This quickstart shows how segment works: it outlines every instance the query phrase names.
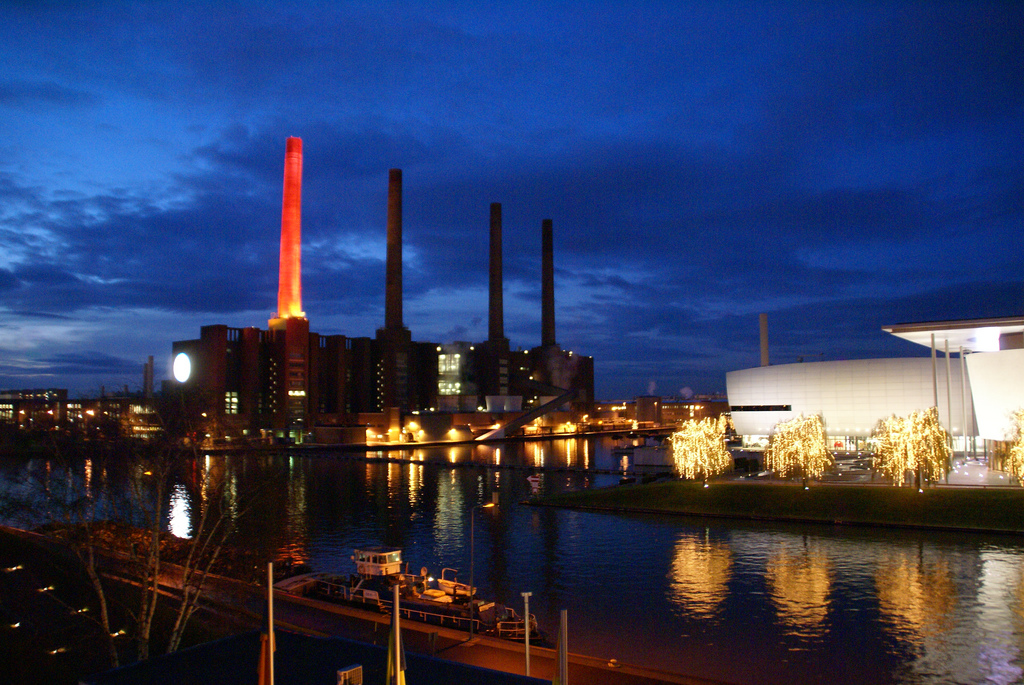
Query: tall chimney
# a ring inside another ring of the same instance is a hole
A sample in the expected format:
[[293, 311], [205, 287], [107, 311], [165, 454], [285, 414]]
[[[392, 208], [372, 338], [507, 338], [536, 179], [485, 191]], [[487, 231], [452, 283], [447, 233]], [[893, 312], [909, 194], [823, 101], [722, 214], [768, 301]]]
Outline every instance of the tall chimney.
[[302, 172], [302, 140], [296, 137], [288, 137], [286, 145], [282, 213], [278, 306], [277, 318], [281, 319], [292, 318], [303, 318], [301, 291], [301, 194]]
[[402, 300], [402, 169], [390, 169], [387, 208], [387, 239], [386, 274], [385, 330], [397, 330], [403, 328]]
[[554, 289], [553, 240], [552, 219], [544, 219], [542, 223], [542, 346], [551, 346], [556, 345], [555, 334]]
[[154, 377], [154, 358], [151, 354], [144, 365], [143, 396], [147, 399], [153, 399]]
[[769, 366], [768, 328], [768, 320], [766, 312], [759, 315], [760, 335], [760, 345], [761, 365], [762, 367]]
[[489, 295], [489, 341], [496, 342], [504, 339], [503, 324], [503, 290], [502, 267], [502, 216], [500, 203], [491, 203], [490, 208], [490, 262]]

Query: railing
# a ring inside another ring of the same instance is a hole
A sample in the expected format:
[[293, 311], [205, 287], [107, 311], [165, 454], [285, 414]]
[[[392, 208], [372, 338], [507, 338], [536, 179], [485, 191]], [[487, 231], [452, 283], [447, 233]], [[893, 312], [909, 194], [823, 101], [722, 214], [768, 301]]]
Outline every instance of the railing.
[[[400, 605], [400, 616], [407, 619], [443, 627], [450, 627], [464, 631], [469, 631], [471, 623], [475, 632], [480, 632], [481, 620], [428, 611], [418, 608]], [[386, 613], [391, 611], [392, 602], [387, 600], [368, 598], [362, 595], [362, 591], [353, 591], [344, 585], [323, 580], [317, 580], [316, 585], [315, 595], [330, 600], [339, 600], [362, 603], [374, 606], [379, 611]]]
[[[471, 624], [473, 632], [480, 633], [483, 625], [480, 619], [435, 612], [400, 604], [400, 616], [406, 619], [442, 627], [449, 627], [466, 632], [470, 631]], [[316, 580], [315, 595], [330, 601], [346, 601], [367, 604], [384, 613], [391, 612], [392, 602], [384, 599], [363, 596], [363, 590], [351, 590], [348, 586], [324, 580]], [[522, 618], [515, 616], [510, 620], [498, 621], [495, 626], [496, 636], [504, 639], [525, 640], [526, 625]], [[535, 615], [531, 614], [529, 618], [531, 629], [531, 635], [537, 635]]]
[[[497, 637], [511, 640], [525, 640], [526, 628], [526, 622], [517, 617], [513, 620], [505, 621], [499, 621], [496, 626], [496, 633]], [[536, 621], [535, 617], [532, 613], [529, 617], [531, 628], [530, 635], [537, 636]]]
[[[430, 612], [421, 609], [404, 607], [400, 606], [400, 616], [407, 619], [442, 627], [451, 627], [468, 633], [472, 622], [474, 631], [479, 633], [481, 623], [479, 619], [473, 619], [445, 614]], [[382, 603], [384, 610], [390, 610], [390, 603]]]

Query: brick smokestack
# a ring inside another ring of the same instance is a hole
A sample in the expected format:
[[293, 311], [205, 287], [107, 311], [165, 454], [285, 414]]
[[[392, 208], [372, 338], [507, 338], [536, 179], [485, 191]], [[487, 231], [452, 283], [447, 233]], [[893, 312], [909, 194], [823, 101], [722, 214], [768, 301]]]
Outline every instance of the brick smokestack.
[[402, 169], [390, 169], [387, 208], [386, 292], [385, 313], [385, 330], [397, 330], [403, 328], [402, 296]]
[[542, 346], [556, 346], [555, 333], [554, 284], [553, 249], [553, 232], [551, 219], [544, 219], [542, 223]]
[[302, 173], [302, 139], [295, 137], [288, 137], [286, 144], [282, 212], [278, 306], [277, 317], [282, 319], [289, 318], [303, 318], [301, 290], [301, 195]]
[[489, 306], [489, 341], [496, 342], [504, 340], [503, 323], [503, 289], [502, 266], [502, 216], [500, 203], [491, 203], [490, 208], [490, 251]]

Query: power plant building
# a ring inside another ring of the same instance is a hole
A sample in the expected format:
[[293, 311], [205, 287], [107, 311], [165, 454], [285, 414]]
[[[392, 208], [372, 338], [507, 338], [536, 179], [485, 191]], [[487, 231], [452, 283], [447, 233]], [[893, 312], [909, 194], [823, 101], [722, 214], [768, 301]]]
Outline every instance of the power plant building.
[[[389, 432], [402, 431], [402, 417], [413, 413], [485, 411], [503, 413], [539, 408], [558, 398], [558, 407], [589, 406], [593, 401], [593, 358], [560, 349], [554, 338], [553, 258], [550, 219], [542, 222], [543, 324], [542, 345], [530, 350], [511, 350], [502, 328], [501, 204], [493, 203], [490, 209], [490, 286], [488, 339], [481, 343], [455, 342], [444, 344], [414, 341], [402, 317], [402, 171], [390, 169], [387, 202], [387, 237], [385, 323], [372, 338], [312, 333], [301, 302], [301, 210], [302, 140], [289, 137], [286, 148], [277, 315], [269, 320], [266, 330], [255, 327], [202, 326], [199, 339], [178, 341], [172, 344], [173, 377], [165, 389], [183, 393], [194, 406], [201, 408], [226, 432], [267, 433], [301, 439], [318, 426], [364, 426], [375, 422]], [[358, 441], [358, 430], [349, 434]]]

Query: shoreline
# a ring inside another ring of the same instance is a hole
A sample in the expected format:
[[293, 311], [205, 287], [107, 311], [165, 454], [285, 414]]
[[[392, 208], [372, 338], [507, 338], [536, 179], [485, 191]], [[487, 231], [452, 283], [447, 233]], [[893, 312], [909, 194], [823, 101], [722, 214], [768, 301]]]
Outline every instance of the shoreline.
[[553, 495], [529, 501], [524, 504], [606, 513], [661, 515], [800, 524], [865, 527], [1024, 536], [1024, 488], [932, 487], [919, 492], [912, 488], [887, 486], [814, 484], [807, 489], [797, 484], [710, 482], [706, 489], [697, 481], [665, 481], [646, 484], [617, 486]]

